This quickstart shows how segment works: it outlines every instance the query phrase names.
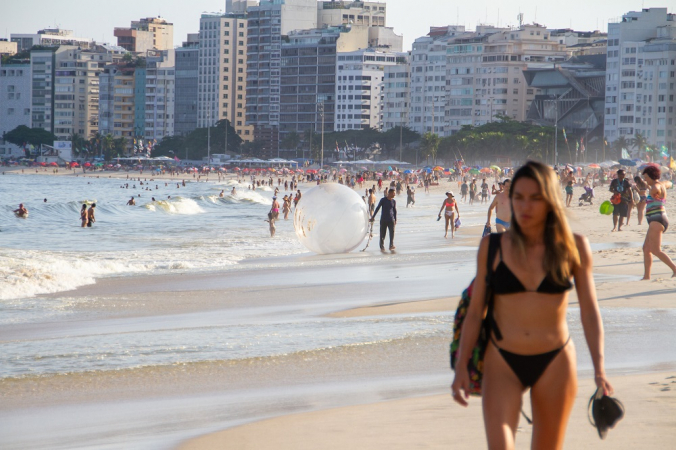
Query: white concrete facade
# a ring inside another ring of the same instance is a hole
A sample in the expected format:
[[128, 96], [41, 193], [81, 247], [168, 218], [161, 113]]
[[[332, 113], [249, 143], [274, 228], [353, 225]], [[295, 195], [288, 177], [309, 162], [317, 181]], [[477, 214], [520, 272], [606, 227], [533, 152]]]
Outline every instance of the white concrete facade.
[[383, 88], [383, 131], [398, 127], [409, 127], [410, 93], [410, 53], [406, 53], [406, 57], [407, 63], [394, 65], [384, 66], [384, 72], [385, 82]]
[[31, 107], [32, 81], [30, 64], [10, 64], [4, 65], [0, 64], [0, 159], [6, 159], [10, 157], [23, 157], [25, 152], [19, 147], [1, 140], [3, 133], [10, 131], [21, 125], [31, 127]]
[[604, 133], [609, 144], [621, 137], [631, 141], [638, 133], [647, 138], [649, 143], [658, 146], [667, 145], [674, 146], [673, 126], [675, 121], [674, 110], [676, 45], [674, 29], [676, 25], [676, 15], [667, 13], [667, 8], [648, 8], [638, 12], [633, 11], [623, 15], [620, 22], [608, 24], [608, 36], [606, 82], [605, 122]]
[[364, 49], [352, 52], [338, 53], [336, 65], [336, 82], [335, 131], [374, 128], [380, 130], [384, 128], [383, 111], [385, 76], [385, 67], [398, 65], [406, 67], [407, 57], [406, 53], [383, 52], [373, 49]]

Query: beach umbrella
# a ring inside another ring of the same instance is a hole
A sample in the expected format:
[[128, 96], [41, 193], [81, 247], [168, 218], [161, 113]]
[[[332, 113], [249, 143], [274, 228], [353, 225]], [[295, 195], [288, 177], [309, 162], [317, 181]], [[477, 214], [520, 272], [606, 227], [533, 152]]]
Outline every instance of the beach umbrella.
[[413, 172], [409, 169], [408, 169], [404, 171], [404, 174], [410, 174]]
[[381, 176], [384, 175], [380, 172], [376, 172], [375, 176], [376, 175], [377, 176]]
[[437, 166], [432, 170], [437, 171], [443, 171], [444, 169], [444, 168], [440, 166]]
[[597, 169], [601, 167], [597, 164], [593, 163], [591, 164], [590, 164], [586, 167], [593, 169]]
[[305, 171], [307, 172], [306, 173], [312, 174], [316, 174], [317, 172], [317, 170], [313, 169], [309, 169]]
[[492, 171], [492, 169], [487, 167], [488, 168], [483, 168], [478, 172], [485, 173], [491, 173]]
[[339, 172], [343, 173], [347, 172], [347, 169], [343, 168], [339, 170], [341, 171]]
[[235, 167], [233, 170], [238, 172], [238, 171], [242, 170], [238, 167]]
[[471, 168], [469, 171], [470, 174], [479, 174], [480, 172], [479, 170], [475, 168]]
[[52, 162], [48, 165], [51, 166], [57, 166], [59, 165], [55, 162]]
[[502, 169], [498, 166], [496, 165], [492, 165], [491, 164], [490, 169], [496, 170], [500, 170]]
[[84, 167], [91, 167], [91, 163], [87, 162], [84, 164]]
[[635, 161], [627, 159], [620, 159], [618, 163], [625, 166], [629, 166], [633, 167], [637, 165], [637, 164]]

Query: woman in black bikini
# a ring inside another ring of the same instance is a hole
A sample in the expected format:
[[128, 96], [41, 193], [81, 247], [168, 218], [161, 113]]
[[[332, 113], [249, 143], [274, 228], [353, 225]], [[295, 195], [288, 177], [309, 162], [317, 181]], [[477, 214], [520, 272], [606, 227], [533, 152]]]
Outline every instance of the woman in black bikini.
[[[603, 330], [592, 274], [592, 256], [587, 238], [572, 234], [567, 221], [555, 174], [549, 167], [537, 162], [529, 162], [517, 171], [511, 185], [510, 198], [513, 213], [509, 230], [495, 240], [499, 247], [492, 269], [491, 285], [494, 295], [491, 337], [485, 353], [482, 387], [484, 418], [488, 447], [492, 449], [513, 449], [524, 392], [530, 387], [533, 420], [532, 449], [562, 449], [566, 428], [577, 390], [575, 347], [570, 340], [566, 317], [571, 279], [575, 281], [583, 327], [595, 370], [596, 385], [610, 395], [613, 390], [605, 375]], [[479, 250], [477, 275], [470, 305], [464, 324], [452, 390], [454, 401], [467, 406], [469, 382], [467, 363], [477, 338], [485, 311], [486, 273], [489, 237], [482, 240]]]

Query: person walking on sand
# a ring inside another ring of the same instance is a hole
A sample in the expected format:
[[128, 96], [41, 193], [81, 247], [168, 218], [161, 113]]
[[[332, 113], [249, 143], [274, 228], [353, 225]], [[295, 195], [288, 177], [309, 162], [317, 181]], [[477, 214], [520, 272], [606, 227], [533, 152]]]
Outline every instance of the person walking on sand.
[[469, 186], [466, 180], [463, 179], [461, 186], [461, 200], [466, 203], [467, 202], [468, 190]]
[[368, 202], [369, 213], [370, 215], [374, 215], [376, 204], [376, 200], [377, 200], [373, 189], [369, 189]]
[[443, 202], [439, 212], [438, 217], [440, 219], [442, 215], [442, 210], [443, 212], [445, 208], [445, 233], [444, 238], [447, 238], [448, 231], [450, 222], [452, 238], [454, 238], [455, 228], [455, 215], [457, 212], [457, 218], [459, 218], [459, 212], [457, 203], [452, 192], [446, 192], [446, 198]]
[[81, 226], [83, 228], [87, 226], [88, 218], [87, 209], [87, 205], [83, 204], [80, 212]]
[[378, 211], [382, 208], [380, 223], [380, 247], [381, 251], [385, 251], [384, 244], [386, 234], [389, 230], [390, 245], [388, 250], [395, 250], [394, 241], [394, 235], [397, 219], [396, 201], [394, 198], [396, 194], [395, 189], [389, 189], [385, 197], [382, 197], [371, 217], [370, 221], [373, 222]]
[[97, 204], [93, 203], [87, 212], [87, 227], [92, 227], [94, 222], [96, 221], [95, 218], [95, 211], [96, 205]]
[[663, 183], [658, 180], [661, 178], [661, 172], [659, 168], [655, 166], [647, 166], [643, 172], [643, 176], [648, 186], [648, 190], [646, 214], [646, 219], [648, 223], [648, 229], [643, 247], [644, 259], [644, 275], [643, 280], [650, 280], [653, 255], [656, 256], [672, 270], [672, 277], [676, 277], [676, 265], [667, 254], [661, 250], [662, 236], [667, 230], [669, 225], [666, 209], [666, 189]]
[[634, 177], [635, 187], [633, 187], [636, 191], [639, 197], [639, 201], [636, 206], [637, 210], [638, 225], [641, 225], [644, 217], [647, 201], [647, 192], [649, 188], [648, 184], [639, 176]]
[[[530, 388], [532, 415], [531, 449], [559, 450], [563, 448], [566, 429], [577, 392], [576, 352], [567, 324], [567, 306], [574, 279], [578, 299], [582, 326], [593, 365], [595, 384], [602, 393], [612, 395], [613, 389], [605, 373], [603, 327], [594, 285], [591, 248], [586, 237], [572, 233], [567, 220], [558, 182], [552, 169], [542, 163], [528, 162], [515, 173], [510, 190], [513, 211], [512, 228], [503, 234], [494, 234], [483, 238], [480, 244], [472, 297], [464, 320], [455, 367], [455, 377], [451, 387], [454, 401], [463, 406], [468, 406], [470, 379], [467, 367], [477, 341], [487, 305], [485, 299], [487, 287], [492, 289], [492, 300], [487, 319], [490, 324], [489, 340], [484, 355], [481, 388], [483, 415], [488, 449], [514, 449], [524, 392]], [[495, 260], [488, 261], [489, 247], [495, 251]], [[487, 285], [488, 267], [491, 271]]]
[[615, 195], [620, 195], [620, 203], [614, 205], [613, 216], [613, 227], [612, 232], [618, 231], [622, 231], [623, 220], [627, 217], [628, 210], [632, 205], [632, 195], [630, 183], [625, 178], [625, 172], [622, 168], [617, 171], [617, 178], [612, 181], [608, 190]]
[[471, 183], [470, 182], [469, 191], [470, 205], [473, 204], [477, 192], [477, 188], [476, 179], [473, 179]]
[[509, 229], [512, 218], [512, 212], [511, 203], [509, 195], [510, 187], [510, 179], [506, 179], [502, 182], [503, 190], [495, 195], [494, 199], [489, 207], [486, 226], [491, 227], [491, 218], [493, 209], [496, 209], [496, 231], [499, 233], [505, 232]]

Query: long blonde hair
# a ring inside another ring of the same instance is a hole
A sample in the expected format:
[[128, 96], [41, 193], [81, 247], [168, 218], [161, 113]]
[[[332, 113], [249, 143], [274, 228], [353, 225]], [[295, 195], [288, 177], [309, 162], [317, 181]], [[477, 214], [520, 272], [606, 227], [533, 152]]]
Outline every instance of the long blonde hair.
[[[511, 182], [509, 197], [511, 203], [515, 186], [520, 178], [526, 178], [534, 180], [539, 186], [542, 195], [551, 210], [547, 213], [544, 235], [545, 252], [543, 262], [543, 267], [548, 276], [557, 283], [563, 285], [569, 282], [573, 271], [580, 263], [580, 258], [575, 239], [564, 213], [565, 209], [560, 193], [557, 179], [553, 170], [540, 162], [528, 161], [525, 165], [518, 169]], [[513, 214], [512, 216], [510, 230], [511, 241], [514, 248], [518, 250], [523, 258], [526, 254], [525, 243], [525, 238]]]

